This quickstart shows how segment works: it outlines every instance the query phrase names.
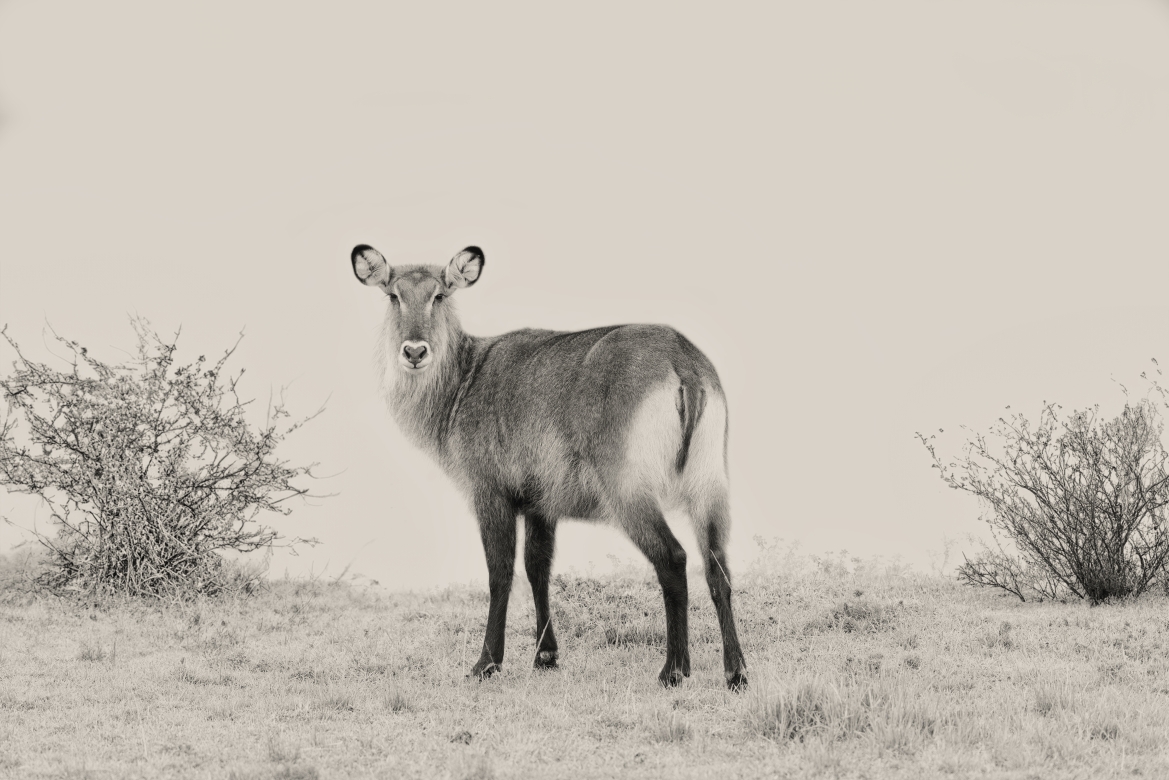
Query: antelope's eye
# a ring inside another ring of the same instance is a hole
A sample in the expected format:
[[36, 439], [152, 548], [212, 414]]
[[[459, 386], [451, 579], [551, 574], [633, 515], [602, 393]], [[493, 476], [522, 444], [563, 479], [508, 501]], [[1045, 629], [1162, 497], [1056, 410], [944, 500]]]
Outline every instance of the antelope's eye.
[[389, 293], [389, 297], [391, 301], [396, 303], [399, 300], [397, 295], [393, 293]]
[[444, 295], [440, 293], [435, 296], [434, 300], [435, 302], [439, 302], [443, 300], [445, 296]]

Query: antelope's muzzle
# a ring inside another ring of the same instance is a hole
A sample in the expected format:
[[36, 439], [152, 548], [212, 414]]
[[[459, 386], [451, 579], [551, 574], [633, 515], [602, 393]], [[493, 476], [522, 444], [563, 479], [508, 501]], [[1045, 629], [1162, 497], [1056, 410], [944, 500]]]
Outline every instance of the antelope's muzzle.
[[404, 341], [399, 354], [399, 362], [410, 371], [422, 370], [430, 364], [433, 353], [428, 343], [424, 341]]

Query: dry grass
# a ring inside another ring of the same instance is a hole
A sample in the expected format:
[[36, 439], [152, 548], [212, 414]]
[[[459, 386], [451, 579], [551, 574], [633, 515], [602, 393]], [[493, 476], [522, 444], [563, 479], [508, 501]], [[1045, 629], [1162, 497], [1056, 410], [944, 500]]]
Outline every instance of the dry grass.
[[417, 594], [390, 593], [351, 585], [278, 580], [252, 598], [201, 599], [185, 603], [107, 602], [86, 604], [23, 596], [0, 599], [0, 777], [328, 778], [335, 777], [706, 777], [1029, 778], [1169, 776], [1164, 734], [1169, 726], [1169, 604], [1164, 596], [1093, 608], [1078, 604], [1026, 604], [876, 563], [774, 557], [738, 577], [738, 612], [752, 678], [749, 692], [735, 696], [723, 688], [717, 627], [700, 573], [692, 573], [692, 677], [678, 690], [663, 690], [655, 681], [664, 650], [660, 591], [650, 573], [598, 581], [558, 576], [553, 594], [561, 646], [559, 671], [531, 670], [534, 619], [530, 593], [519, 577], [509, 618], [507, 663], [503, 675], [481, 684], [463, 677], [477, 655], [487, 606], [483, 590], [456, 588]]
[[692, 729], [688, 722], [675, 711], [672, 711], [668, 714], [656, 713], [648, 724], [648, 737], [655, 742], [683, 742], [690, 739], [692, 735]]

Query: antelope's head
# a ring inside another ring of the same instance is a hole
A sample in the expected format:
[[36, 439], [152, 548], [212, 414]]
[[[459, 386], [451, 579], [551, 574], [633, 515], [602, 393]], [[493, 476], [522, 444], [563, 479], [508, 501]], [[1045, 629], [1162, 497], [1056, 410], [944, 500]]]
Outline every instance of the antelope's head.
[[483, 251], [474, 245], [462, 250], [446, 265], [413, 265], [391, 266], [377, 250], [367, 245], [358, 245], [352, 250], [351, 259], [355, 276], [365, 285], [380, 288], [388, 297], [386, 332], [396, 356], [396, 368], [408, 374], [422, 373], [444, 357], [460, 327], [450, 299], [457, 290], [474, 284], [481, 274], [484, 258]]

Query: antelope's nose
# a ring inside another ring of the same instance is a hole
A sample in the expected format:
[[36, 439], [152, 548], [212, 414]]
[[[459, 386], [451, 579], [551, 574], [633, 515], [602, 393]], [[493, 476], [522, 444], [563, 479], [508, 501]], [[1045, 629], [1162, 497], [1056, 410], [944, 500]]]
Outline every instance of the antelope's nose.
[[403, 355], [412, 365], [416, 366], [424, 360], [429, 352], [428, 345], [424, 342], [405, 342], [403, 345]]

